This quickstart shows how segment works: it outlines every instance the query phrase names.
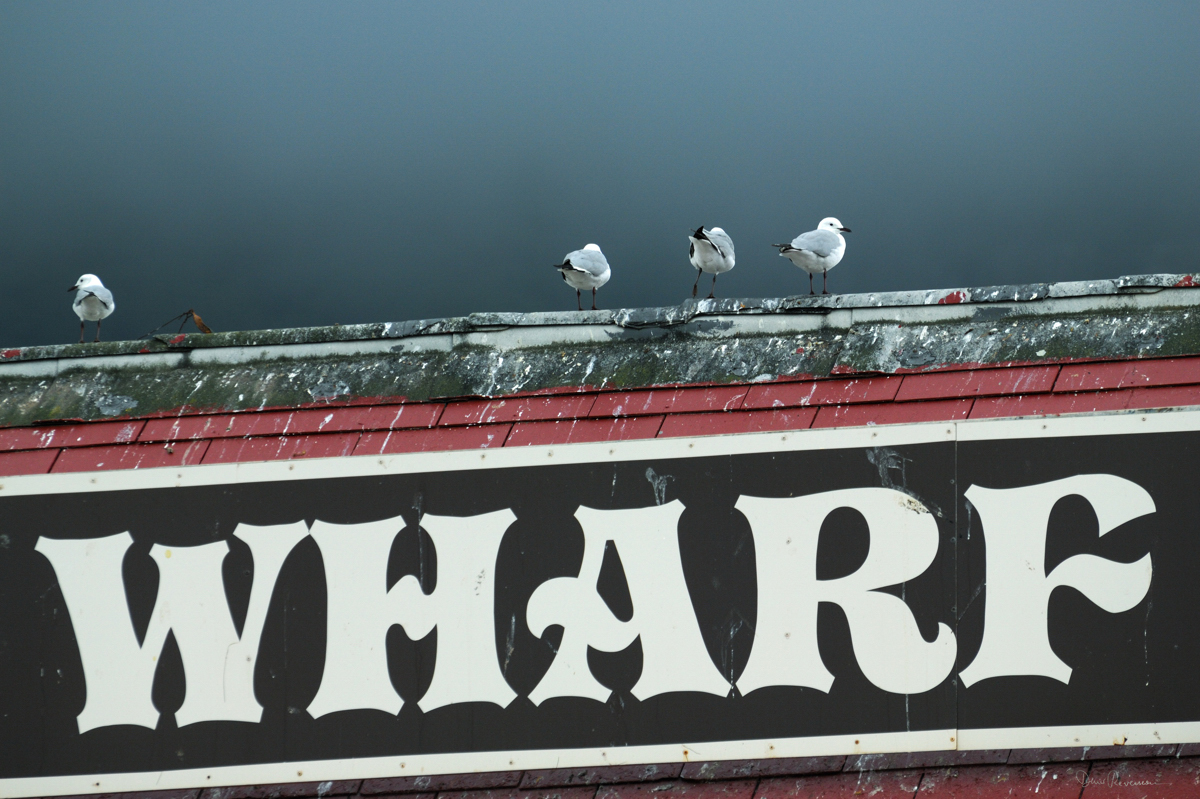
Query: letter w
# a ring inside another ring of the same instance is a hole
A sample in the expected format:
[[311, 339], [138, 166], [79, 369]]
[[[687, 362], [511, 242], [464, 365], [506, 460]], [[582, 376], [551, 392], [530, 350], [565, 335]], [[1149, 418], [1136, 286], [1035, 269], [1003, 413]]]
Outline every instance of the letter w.
[[103, 726], [125, 724], [155, 728], [159, 714], [150, 697], [155, 671], [168, 633], [173, 632], [181, 653], [187, 686], [184, 703], [175, 716], [179, 727], [202, 721], [225, 720], [259, 722], [262, 711], [253, 691], [254, 666], [270, 597], [284, 560], [296, 544], [309, 534], [304, 523], [264, 527], [239, 525], [234, 534], [250, 546], [254, 564], [254, 580], [242, 636], [238, 636], [229, 609], [222, 576], [222, 565], [229, 545], [224, 540], [194, 547], [153, 546], [150, 553], [159, 570], [159, 589], [144, 642], [139, 645], [128, 608], [122, 573], [123, 558], [133, 541], [128, 532], [101, 538], [65, 540], [40, 537], [36, 547], [52, 564], [68, 610], [77, 641], [86, 684], [86, 703], [77, 720], [80, 733]]

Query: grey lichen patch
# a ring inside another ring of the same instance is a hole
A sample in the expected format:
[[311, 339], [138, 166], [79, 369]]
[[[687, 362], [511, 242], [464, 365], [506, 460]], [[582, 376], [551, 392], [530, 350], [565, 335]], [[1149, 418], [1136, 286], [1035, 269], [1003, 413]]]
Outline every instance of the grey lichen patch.
[[139, 401], [130, 396], [105, 394], [98, 397], [95, 402], [97, 409], [102, 416], [117, 416], [126, 414], [138, 407]]
[[351, 391], [349, 384], [343, 381], [333, 382], [323, 381], [309, 389], [309, 393], [312, 399], [316, 401], [329, 401], [341, 397], [350, 395]]

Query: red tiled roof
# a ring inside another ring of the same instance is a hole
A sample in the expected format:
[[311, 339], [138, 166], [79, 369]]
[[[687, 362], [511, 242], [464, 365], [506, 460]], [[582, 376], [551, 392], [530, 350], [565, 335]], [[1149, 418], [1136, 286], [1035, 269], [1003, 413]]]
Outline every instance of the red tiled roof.
[[738, 385], [686, 386], [434, 402], [418, 402], [211, 414], [0, 429], [0, 476], [54, 472], [144, 468], [212, 463], [468, 449], [836, 427], [1175, 407], [1200, 406], [1200, 356], [1191, 357], [981, 368], [853, 378], [810, 379]]

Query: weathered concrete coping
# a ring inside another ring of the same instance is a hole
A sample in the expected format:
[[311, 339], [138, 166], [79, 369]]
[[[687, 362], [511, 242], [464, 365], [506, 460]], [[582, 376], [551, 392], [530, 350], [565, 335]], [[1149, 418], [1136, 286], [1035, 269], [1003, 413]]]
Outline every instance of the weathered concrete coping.
[[[518, 346], [577, 342], [596, 337], [592, 334], [571, 333], [563, 328], [668, 329], [706, 321], [729, 324], [730, 320], [748, 317], [783, 317], [773, 323], [739, 324], [738, 329], [763, 333], [820, 327], [849, 328], [855, 323], [886, 320], [912, 325], [978, 317], [976, 306], [1006, 306], [1006, 315], [1044, 315], [1092, 309], [1143, 308], [1155, 305], [1180, 307], [1200, 304], [1200, 293], [1175, 290], [1200, 286], [1200, 273], [1135, 275], [1116, 279], [916, 291], [752, 299], [688, 300], [678, 306], [574, 312], [484, 313], [442, 319], [202, 334], [164, 334], [133, 341], [0, 348], [0, 375], [6, 364], [53, 359], [103, 359], [113, 356], [145, 355], [196, 350], [234, 349], [238, 351], [192, 360], [229, 363], [289, 357], [302, 358], [395, 350], [394, 340], [496, 333], [517, 329], [556, 328], [556, 333], [546, 336], [505, 337]], [[463, 341], [459, 339], [427, 344], [415, 343], [412, 349], [445, 349]], [[385, 346], [331, 347], [327, 344], [393, 341]], [[1163, 302], [1129, 301], [1130, 297], [1161, 293]], [[797, 315], [815, 315], [823, 321], [806, 323], [787, 319]], [[89, 368], [119, 367], [120, 361], [96, 360]], [[488, 346], [503, 346], [503, 341], [491, 336]], [[168, 357], [161, 365], [176, 365], [179, 360]], [[1069, 299], [1086, 299], [1084, 303], [1062, 303]], [[45, 369], [24, 373], [51, 374]]]
[[455, 319], [202, 335], [163, 336], [143, 341], [25, 348], [0, 351], [0, 428], [53, 422], [362, 403], [439, 402], [457, 398], [600, 391], [674, 385], [718, 385], [1086, 360], [1120, 360], [1200, 354], [1200, 284], [1190, 275], [1153, 275], [1102, 281], [932, 291], [754, 300], [704, 300], [673, 307], [587, 312], [473, 315]]

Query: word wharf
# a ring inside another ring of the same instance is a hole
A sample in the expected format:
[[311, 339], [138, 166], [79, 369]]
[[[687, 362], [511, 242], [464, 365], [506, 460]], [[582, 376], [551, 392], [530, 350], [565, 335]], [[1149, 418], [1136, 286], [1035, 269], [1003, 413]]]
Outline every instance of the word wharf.
[[[469, 516], [422, 515], [420, 523], [436, 550], [437, 586], [427, 595], [413, 574], [387, 587], [388, 554], [405, 521], [398, 517], [358, 524], [296, 523], [265, 526], [238, 524], [234, 534], [253, 554], [253, 582], [240, 634], [230, 610], [222, 570], [230, 542], [150, 549], [159, 581], [150, 622], [141, 641], [132, 623], [121, 568], [133, 540], [128, 532], [85, 540], [39, 536], [36, 547], [54, 569], [73, 627], [86, 685], [86, 701], [76, 720], [80, 732], [112, 725], [156, 726], [160, 715], [151, 698], [156, 668], [169, 634], [175, 636], [187, 686], [175, 721], [180, 727], [206, 721], [260, 722], [263, 710], [254, 693], [254, 670], [270, 600], [285, 558], [309, 536], [319, 549], [327, 588], [326, 650], [319, 688], [305, 710], [314, 718], [348, 710], [373, 709], [396, 715], [404, 703], [390, 679], [385, 638], [395, 624], [413, 641], [437, 631], [432, 683], [416, 703], [422, 712], [457, 703], [491, 703], [505, 708], [519, 696], [504, 678], [496, 644], [495, 567], [501, 541], [516, 517], [510, 509]], [[577, 576], [549, 578], [534, 589], [525, 608], [525, 622], [536, 637], [557, 624], [564, 632], [551, 664], [527, 697], [535, 706], [557, 697], [580, 697], [605, 703], [612, 693], [589, 669], [588, 649], [616, 653], [639, 639], [644, 659], [632, 693], [639, 700], [671, 692], [696, 692], [726, 697], [734, 686], [744, 695], [773, 685], [830, 691], [834, 679], [818, 649], [817, 606], [831, 602], [845, 613], [858, 666], [872, 685], [895, 694], [920, 694], [942, 684], [954, 669], [959, 648], [950, 618], [939, 622], [934, 640], [925, 640], [904, 597], [882, 590], [915, 579], [929, 568], [939, 548], [938, 526], [928, 508], [912, 495], [892, 488], [866, 486], [777, 499], [740, 495], [735, 506], [750, 525], [756, 557], [758, 615], [748, 662], [734, 685], [717, 669], [702, 638], [681, 561], [678, 524], [685, 507], [678, 501], [632, 509], [600, 510], [580, 505], [575, 514], [585, 536], [583, 559]], [[986, 599], [982, 644], [958, 677], [965, 686], [996, 677], [1040, 675], [1067, 684], [1073, 671], [1051, 648], [1047, 609], [1054, 589], [1069, 585], [1108, 614], [1130, 610], [1146, 597], [1153, 573], [1150, 554], [1127, 564], [1088, 554], [1073, 554], [1047, 573], [1044, 567], [1049, 516], [1060, 498], [1080, 496], [1094, 509], [1101, 536], [1156, 509], [1151, 495], [1135, 482], [1109, 474], [1085, 474], [1027, 486], [999, 489], [971, 485], [965, 495], [982, 525], [986, 548]], [[829, 514], [844, 507], [859, 512], [867, 524], [871, 543], [865, 560], [852, 574], [818, 580], [816, 564], [821, 525]], [[596, 589], [607, 545], [618, 551], [634, 613], [623, 622]]]

